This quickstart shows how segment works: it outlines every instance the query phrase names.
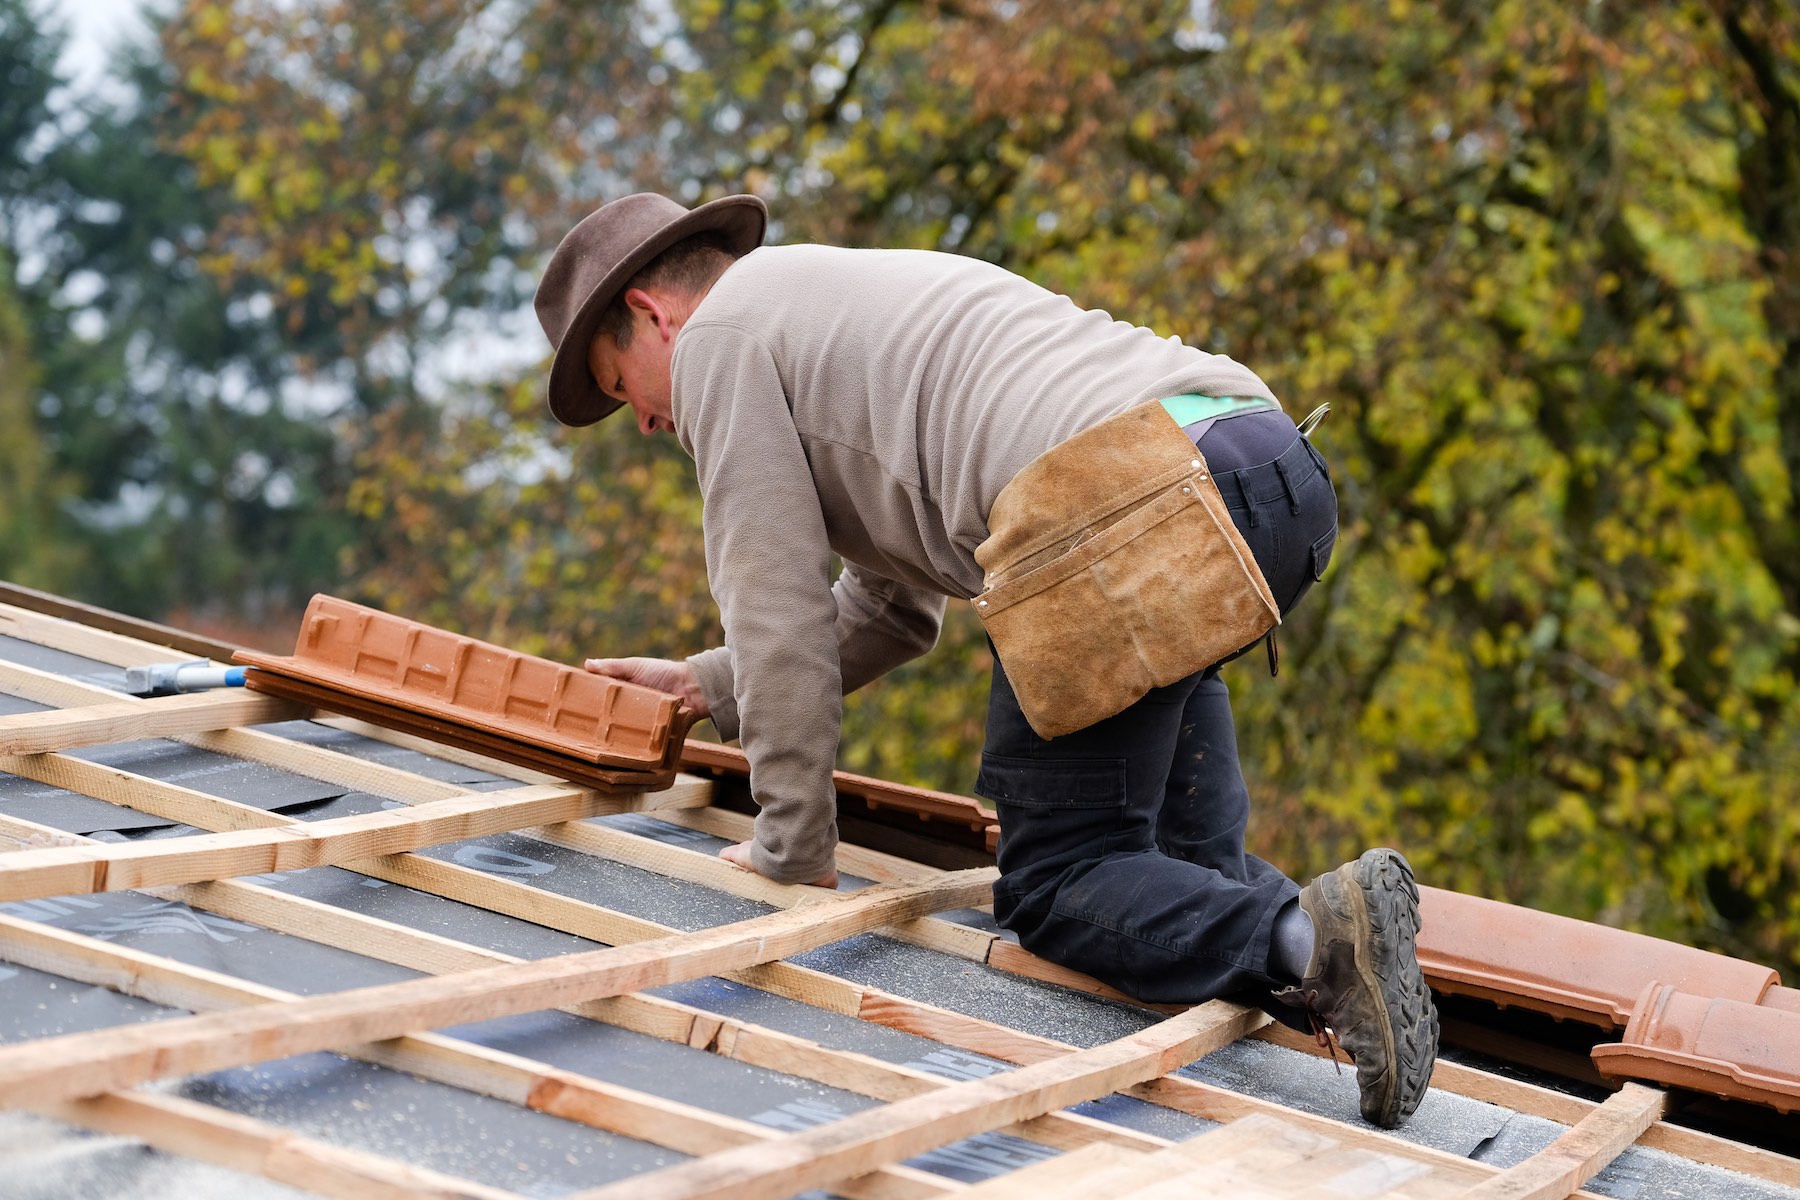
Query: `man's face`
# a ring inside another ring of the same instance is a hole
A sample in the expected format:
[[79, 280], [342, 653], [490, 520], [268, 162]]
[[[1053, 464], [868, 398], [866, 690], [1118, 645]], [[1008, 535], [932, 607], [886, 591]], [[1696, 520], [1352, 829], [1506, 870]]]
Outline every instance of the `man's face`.
[[620, 350], [611, 334], [601, 333], [591, 341], [587, 363], [602, 392], [632, 408], [641, 433], [673, 432], [671, 366], [673, 336], [664, 336], [665, 325], [633, 306], [632, 315], [635, 327], [629, 348]]

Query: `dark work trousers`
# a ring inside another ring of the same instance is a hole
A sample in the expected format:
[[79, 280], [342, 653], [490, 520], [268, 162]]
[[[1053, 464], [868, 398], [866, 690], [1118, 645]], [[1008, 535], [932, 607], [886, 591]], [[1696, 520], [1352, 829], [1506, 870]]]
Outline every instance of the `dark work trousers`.
[[[1276, 914], [1300, 889], [1276, 868], [1244, 851], [1249, 799], [1238, 758], [1228, 692], [1217, 665], [1150, 693], [1124, 711], [1085, 729], [1047, 741], [1025, 721], [1004, 670], [996, 659], [977, 792], [997, 804], [1001, 828], [995, 915], [1027, 948], [1148, 1002], [1191, 1003], [1228, 996], [1259, 1004], [1279, 981], [1270, 974], [1271, 931]], [[1323, 572], [1336, 536], [1336, 498], [1324, 460], [1284, 414], [1266, 411], [1216, 422], [1198, 443], [1230, 511], [1285, 616]]]

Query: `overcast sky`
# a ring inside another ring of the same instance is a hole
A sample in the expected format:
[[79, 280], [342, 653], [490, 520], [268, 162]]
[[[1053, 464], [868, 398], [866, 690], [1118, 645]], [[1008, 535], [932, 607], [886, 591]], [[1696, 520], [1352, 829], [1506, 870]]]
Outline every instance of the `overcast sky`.
[[77, 88], [85, 90], [93, 85], [104, 69], [108, 54], [122, 37], [142, 37], [147, 29], [138, 15], [140, 0], [40, 0], [39, 11], [52, 15], [67, 28], [69, 39], [63, 62], [64, 69], [70, 73]]

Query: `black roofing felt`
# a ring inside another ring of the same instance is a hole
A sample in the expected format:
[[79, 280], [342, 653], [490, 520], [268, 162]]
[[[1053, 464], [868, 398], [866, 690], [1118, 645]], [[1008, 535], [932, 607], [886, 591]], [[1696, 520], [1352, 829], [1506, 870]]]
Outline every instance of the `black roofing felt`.
[[126, 694], [125, 668], [116, 666], [6, 635], [0, 633], [0, 660], [62, 676], [69, 679]]
[[[195, 1077], [173, 1085], [178, 1093], [322, 1138], [530, 1195], [558, 1195], [681, 1161], [680, 1154], [388, 1069], [322, 1053]], [[549, 1011], [444, 1032], [633, 1088], [783, 1130], [803, 1129], [879, 1103], [858, 1095], [567, 1014]], [[0, 911], [300, 994], [353, 988], [413, 977], [408, 969], [191, 908], [178, 901], [129, 892], [0, 904]], [[790, 960], [880, 989], [1084, 1048], [1125, 1035], [1156, 1021], [1155, 1015], [875, 935], [862, 935]], [[120, 1152], [118, 1144], [22, 1113], [0, 1115], [0, 1199], [100, 1195], [229, 1195], [235, 1200], [294, 1196], [292, 1190], [151, 1151]], [[768, 906], [514, 833], [431, 848], [423, 854], [685, 930], [732, 922], [768, 911]], [[594, 947], [585, 939], [335, 868], [313, 868], [247, 882], [520, 957], [561, 955]], [[683, 1003], [951, 1079], [977, 1078], [1006, 1064], [723, 980], [704, 979], [657, 990]], [[375, 810], [393, 803], [162, 740], [96, 750], [92, 758], [309, 820]], [[1193, 1078], [1346, 1122], [1357, 1121], [1354, 1085], [1327, 1061], [1248, 1039], [1183, 1069]], [[34, 970], [0, 964], [0, 1043], [166, 1017], [172, 1010]], [[1564, 1131], [1561, 1125], [1435, 1090], [1400, 1137], [1500, 1165], [1522, 1161]], [[1796, 1200], [1800, 1193], [1635, 1147], [1589, 1186], [1599, 1194], [1647, 1199], [1701, 1196]], [[146, 828], [112, 806], [0, 775], [0, 812], [109, 840], [187, 836], [197, 831], [160, 822]], [[321, 726], [297, 721], [272, 728], [276, 733], [474, 787], [508, 786], [508, 780]], [[928, 1154], [910, 1164], [963, 1181], [994, 1176], [1055, 1154], [1047, 1147], [990, 1133]], [[1211, 1123], [1117, 1095], [1075, 1111], [1170, 1139], [1192, 1138]], [[0, 637], [0, 657], [94, 681], [116, 670]], [[723, 841], [640, 814], [596, 819], [599, 824], [695, 849], [715, 850]]]

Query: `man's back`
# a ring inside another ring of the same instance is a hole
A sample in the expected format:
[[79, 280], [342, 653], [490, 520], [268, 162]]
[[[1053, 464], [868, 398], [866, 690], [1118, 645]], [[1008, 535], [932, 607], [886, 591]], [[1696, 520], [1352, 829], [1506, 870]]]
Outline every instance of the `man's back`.
[[[981, 588], [981, 573], [973, 558], [995, 496], [1022, 468], [1055, 445], [1138, 402], [1178, 394], [1270, 396], [1266, 386], [1244, 366], [1092, 311], [988, 263], [939, 253], [797, 246], [760, 249], [734, 266], [714, 286], [682, 331], [674, 363], [676, 432], [699, 464], [709, 503], [730, 503], [731, 481], [796, 435], [817, 490], [832, 549], [881, 575], [967, 597]], [[773, 396], [748, 407], [763, 415], [754, 429], [731, 419], [737, 396], [716, 385], [729, 378], [734, 392], [757, 383], [780, 390], [792, 431], [769, 429]]]

